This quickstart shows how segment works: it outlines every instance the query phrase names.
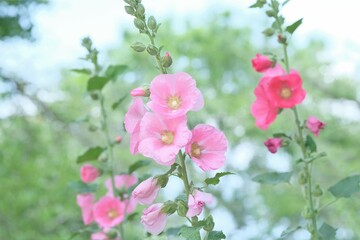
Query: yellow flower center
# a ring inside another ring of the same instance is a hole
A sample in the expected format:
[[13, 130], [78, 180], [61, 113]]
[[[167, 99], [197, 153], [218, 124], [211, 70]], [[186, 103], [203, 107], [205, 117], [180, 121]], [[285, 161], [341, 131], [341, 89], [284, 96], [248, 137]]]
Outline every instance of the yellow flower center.
[[117, 211], [113, 209], [111, 209], [108, 213], [108, 217], [112, 219], [116, 218], [118, 215]]
[[201, 145], [196, 144], [198, 143], [193, 143], [191, 147], [191, 155], [192, 157], [199, 158], [201, 155], [201, 150], [202, 150], [200, 146]]
[[292, 93], [290, 88], [288, 87], [283, 87], [280, 92], [280, 96], [285, 99], [286, 99], [290, 98]]
[[177, 96], [172, 96], [168, 98], [167, 103], [169, 107], [173, 110], [177, 110], [181, 105], [181, 99]]
[[174, 140], [174, 136], [172, 132], [170, 131], [164, 131], [161, 135], [161, 141], [166, 144], [168, 145], [173, 143]]

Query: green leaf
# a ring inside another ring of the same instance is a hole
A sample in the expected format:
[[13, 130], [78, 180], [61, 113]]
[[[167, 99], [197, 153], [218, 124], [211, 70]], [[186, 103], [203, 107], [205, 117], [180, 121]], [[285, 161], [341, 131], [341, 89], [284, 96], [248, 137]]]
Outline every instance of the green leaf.
[[176, 236], [178, 235], [181, 228], [182, 227], [175, 227], [177, 228], [173, 227], [175, 228], [168, 228], [166, 231], [166, 235], [169, 236], [169, 235], [172, 236]]
[[112, 104], [112, 108], [113, 110], [117, 108], [126, 98], [128, 95], [125, 95], [118, 100]]
[[90, 148], [77, 158], [77, 161], [75, 162], [79, 163], [77, 164], [82, 163], [97, 160], [98, 158], [105, 149], [105, 148], [97, 146], [98, 147], [94, 147]]
[[271, 184], [275, 185], [281, 183], [289, 182], [292, 175], [292, 172], [285, 172], [281, 173], [275, 172], [269, 172], [271, 173], [266, 173], [255, 176], [252, 180], [256, 182], [267, 184]]
[[208, 240], [217, 240], [226, 239], [226, 237], [222, 231], [211, 231], [210, 233], [209, 231]]
[[266, 1], [265, 2], [260, 0], [257, 0], [257, 2], [249, 7], [250, 8], [261, 8], [265, 5]]
[[235, 174], [231, 172], [219, 172], [221, 173], [217, 173], [214, 177], [205, 179], [205, 183], [208, 185], [216, 185], [220, 182], [220, 178], [226, 175]]
[[281, 5], [284, 6], [291, 0], [287, 0]]
[[109, 81], [109, 78], [105, 77], [104, 77], [94, 76], [96, 77], [92, 77], [88, 80], [87, 87], [87, 91], [101, 90]]
[[139, 214], [138, 212], [135, 212], [129, 215], [127, 215], [126, 219], [126, 223], [128, 221], [132, 221], [136, 219], [134, 218], [137, 218]]
[[298, 20], [292, 24], [286, 27], [285, 31], [290, 32], [288, 33], [293, 34], [296, 30], [302, 23], [303, 18], [302, 18]]
[[140, 160], [132, 164], [129, 168], [129, 174], [130, 174], [137, 170], [138, 169], [149, 165], [152, 162], [149, 160]]
[[81, 74], [85, 74], [90, 75], [91, 74], [91, 70], [89, 69], [84, 68], [82, 69], [71, 69], [71, 71]]
[[201, 227], [191, 227], [185, 226], [180, 229], [179, 234], [181, 236], [188, 240], [201, 240], [200, 234], [199, 230], [200, 232]]
[[76, 192], [79, 193], [83, 193], [96, 192], [97, 188], [97, 184], [87, 184], [81, 181], [77, 181], [75, 182], [70, 182], [68, 186]]
[[320, 236], [323, 238], [321, 239], [331, 240], [335, 239], [335, 237], [337, 229], [334, 228], [326, 223], [323, 223], [319, 230]]
[[306, 136], [305, 147], [310, 150], [311, 154], [312, 153], [317, 151], [317, 147], [315, 142], [313, 138], [309, 135]]
[[115, 80], [117, 76], [118, 76], [123, 73], [127, 70], [127, 66], [125, 65], [109, 65], [105, 72], [105, 76], [110, 79]]
[[355, 176], [350, 176], [345, 178], [341, 180], [337, 183], [328, 189], [332, 194], [334, 196], [337, 198], [342, 198], [340, 197], [347, 198], [351, 197], [351, 195], [355, 193], [360, 192], [360, 175], [353, 175]]
[[286, 238], [290, 236], [292, 234], [303, 227], [299, 226], [295, 227], [297, 228], [293, 228], [289, 227], [281, 233], [280, 239]]

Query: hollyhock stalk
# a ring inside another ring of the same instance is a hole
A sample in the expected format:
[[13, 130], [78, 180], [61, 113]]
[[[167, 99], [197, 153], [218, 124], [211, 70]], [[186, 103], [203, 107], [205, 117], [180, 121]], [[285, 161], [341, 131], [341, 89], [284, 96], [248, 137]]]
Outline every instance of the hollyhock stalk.
[[[311, 212], [311, 217], [312, 231], [308, 231], [311, 233], [311, 239], [319, 239], [319, 236], [316, 217], [317, 213], [314, 208], [314, 201], [312, 193], [313, 192], [312, 185], [312, 181], [311, 162], [305, 160], [304, 162], [304, 173], [306, 177], [306, 187], [305, 185], [307, 202]], [[294, 113], [296, 127], [298, 132], [298, 138], [299, 142], [298, 143], [301, 149], [304, 160], [305, 159], [309, 157], [306, 150], [301, 122], [299, 116], [296, 106], [295, 105], [292, 109]], [[278, 41], [282, 44], [283, 48], [284, 58], [284, 62], [287, 75], [290, 73], [290, 67], [287, 49], [287, 45], [286, 41]], [[280, 21], [279, 16], [276, 14], [274, 17], [278, 27], [279, 36], [282, 36], [283, 32]], [[275, 11], [275, 1], [271, 0], [271, 6]]]

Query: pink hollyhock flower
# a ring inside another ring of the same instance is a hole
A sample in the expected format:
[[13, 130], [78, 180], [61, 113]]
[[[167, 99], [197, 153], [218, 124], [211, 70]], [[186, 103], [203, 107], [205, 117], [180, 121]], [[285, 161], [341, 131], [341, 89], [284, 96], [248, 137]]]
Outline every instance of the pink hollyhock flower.
[[125, 118], [124, 122], [126, 131], [130, 134], [130, 151], [133, 155], [137, 153], [138, 153], [138, 147], [140, 140], [140, 122], [142, 118], [147, 111], [141, 98], [133, 98], [133, 101], [129, 108], [127, 113], [125, 114]]
[[274, 122], [277, 116], [279, 109], [279, 108], [275, 106], [272, 102], [267, 96], [264, 85], [260, 83], [257, 87], [256, 87], [254, 92], [256, 96], [256, 99], [251, 108], [251, 113], [254, 117], [256, 120], [255, 125], [260, 128], [260, 129], [265, 130]]
[[191, 131], [187, 127], [187, 120], [185, 115], [181, 117], [172, 119], [165, 118], [155, 113], [148, 112], [144, 116], [140, 124], [141, 126], [141, 141], [138, 148], [140, 153], [147, 157], [153, 158], [157, 163], [162, 165], [169, 166], [175, 162], [178, 151], [187, 144], [191, 137]]
[[306, 123], [306, 127], [312, 132], [313, 132], [316, 137], [318, 137], [321, 129], [325, 129], [324, 128], [326, 124], [322, 122], [315, 117], [314, 116], [310, 116], [307, 120]]
[[204, 100], [202, 94], [196, 86], [196, 82], [189, 74], [182, 72], [178, 73], [172, 74], [162, 74], [155, 77], [151, 83], [150, 88], [150, 101], [148, 105], [153, 111], [159, 114], [170, 118], [174, 118], [186, 115], [189, 110], [196, 111], [200, 110], [204, 105]]
[[[128, 189], [137, 183], [138, 179], [133, 175], [116, 175], [115, 177], [114, 175], [115, 185], [116, 189], [123, 190], [121, 189], [126, 190]], [[124, 195], [125, 199], [123, 201], [125, 204], [126, 213], [130, 213], [133, 212], [136, 207], [137, 203], [135, 199], [131, 196], [128, 196]], [[109, 196], [114, 196], [111, 179], [107, 179], [105, 184], [108, 191], [106, 195]]]
[[81, 180], [85, 183], [89, 183], [95, 181], [100, 174], [99, 170], [95, 167], [90, 164], [84, 164], [80, 169]]
[[152, 177], [142, 182], [134, 189], [132, 193], [132, 197], [140, 203], [143, 204], [149, 205], [153, 203], [153, 202], [156, 198], [160, 189], [160, 185], [157, 185], [157, 180]]
[[290, 74], [281, 75], [277, 76], [271, 77], [268, 82], [266, 91], [269, 99], [274, 103], [274, 105], [280, 108], [291, 108], [298, 104], [300, 104], [304, 99], [306, 95], [306, 91], [302, 87], [302, 80], [298, 72], [292, 70]]
[[154, 235], [157, 235], [163, 231], [165, 227], [167, 219], [167, 214], [163, 213], [161, 210], [163, 205], [160, 203], [156, 203], [158, 204], [154, 204], [149, 207], [145, 209], [144, 208], [143, 214], [141, 218], [141, 222], [146, 230], [147, 231]]
[[125, 210], [125, 203], [120, 201], [118, 198], [116, 198], [108, 196], [104, 196], [94, 205], [93, 210], [94, 218], [98, 225], [106, 231], [111, 228], [119, 224], [124, 220]]
[[144, 96], [146, 95], [146, 91], [141, 87], [137, 87], [139, 88], [136, 88], [132, 90], [131, 89], [131, 93], [130, 91], [131, 96], [135, 97], [139, 97]]
[[205, 204], [211, 204], [213, 201], [213, 197], [211, 194], [199, 191], [200, 190], [195, 190], [193, 194], [191, 195], [189, 195], [188, 204], [188, 211], [186, 215], [188, 217], [193, 217], [199, 215], [202, 211], [203, 208]]
[[78, 194], [77, 197], [77, 203], [81, 209], [82, 213], [82, 219], [84, 224], [87, 225], [91, 224], [94, 220], [93, 212], [92, 210], [94, 201], [95, 201], [94, 195], [92, 193], [88, 193], [86, 194]]
[[224, 134], [219, 130], [209, 125], [203, 124], [198, 124], [192, 131], [192, 137], [190, 141], [186, 146], [185, 151], [189, 154], [196, 165], [197, 165], [204, 171], [216, 170], [223, 166], [226, 158], [225, 155], [227, 148], [228, 143], [226, 138]]
[[262, 72], [271, 67], [273, 63], [272, 62], [267, 56], [259, 54], [256, 54], [256, 57], [251, 60], [254, 70], [258, 72]]
[[276, 153], [279, 147], [280, 148], [282, 145], [282, 139], [280, 138], [268, 138], [270, 139], [266, 139], [268, 140], [264, 142], [264, 144], [268, 149], [271, 153]]
[[111, 239], [105, 234], [107, 233], [101, 232], [96, 232], [98, 233], [93, 233], [91, 236], [91, 240], [121, 240], [120, 237], [112, 238]]

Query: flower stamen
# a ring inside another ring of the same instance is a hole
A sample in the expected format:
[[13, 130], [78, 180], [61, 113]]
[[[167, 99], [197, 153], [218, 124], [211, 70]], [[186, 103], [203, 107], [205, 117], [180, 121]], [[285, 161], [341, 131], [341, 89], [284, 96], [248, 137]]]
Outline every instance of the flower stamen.
[[176, 110], [180, 108], [181, 104], [181, 99], [177, 96], [172, 96], [167, 99], [167, 104], [172, 110]]
[[116, 210], [112, 209], [108, 211], [108, 216], [110, 219], [114, 219], [114, 218], [118, 217], [118, 214]]
[[280, 96], [285, 99], [287, 99], [291, 97], [292, 93], [290, 88], [288, 87], [283, 87], [280, 91]]
[[161, 135], [161, 141], [166, 144], [168, 145], [173, 143], [174, 140], [174, 136], [172, 132], [170, 131], [164, 131]]
[[199, 144], [195, 143], [194, 142], [191, 146], [191, 156], [197, 158], [199, 158], [201, 155], [201, 150], [202, 150]]

